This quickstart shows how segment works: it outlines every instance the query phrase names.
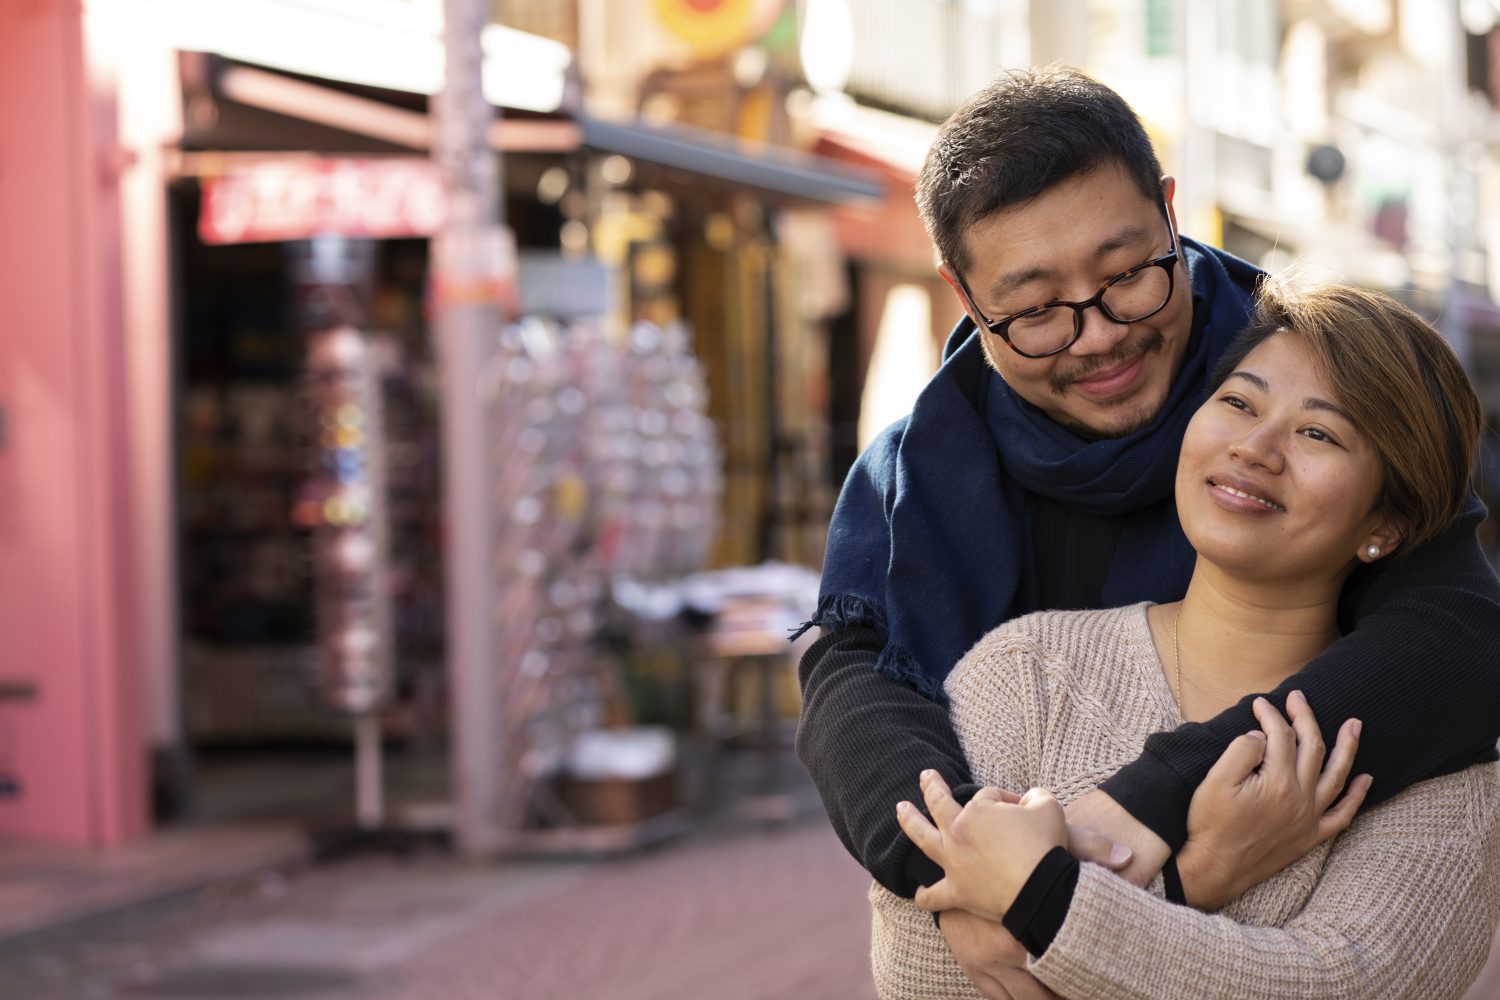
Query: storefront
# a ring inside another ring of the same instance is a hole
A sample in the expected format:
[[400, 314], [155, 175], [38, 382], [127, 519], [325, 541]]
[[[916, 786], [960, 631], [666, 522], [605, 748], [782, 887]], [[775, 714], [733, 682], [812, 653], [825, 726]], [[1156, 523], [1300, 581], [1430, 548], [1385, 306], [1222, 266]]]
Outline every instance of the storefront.
[[[335, 235], [359, 318], [381, 363], [394, 699], [381, 718], [390, 739], [443, 755], [445, 732], [437, 474], [436, 383], [428, 328], [427, 247], [420, 218], [419, 197], [397, 194], [401, 181], [370, 181], [352, 216], [317, 228], [275, 233], [266, 205], [209, 204], [226, 181], [270, 169], [298, 190], [331, 173], [422, 176], [429, 132], [425, 93], [274, 69], [208, 51], [186, 52], [158, 40], [119, 109], [141, 153], [122, 167], [129, 257], [109, 230], [82, 235], [79, 253], [103, 246], [115, 273], [130, 275], [124, 308], [90, 334], [106, 345], [131, 344], [132, 366], [111, 369], [123, 409], [98, 416], [97, 461], [74, 463], [92, 477], [118, 463], [122, 480], [100, 495], [100, 516], [119, 522], [90, 555], [103, 561], [113, 544], [129, 550], [90, 585], [116, 587], [87, 605], [116, 652], [87, 662], [109, 682], [81, 684], [66, 725], [38, 710], [34, 692], [67, 690], [9, 666], [0, 673], [0, 810], [12, 810], [0, 832], [110, 843], [140, 835], [146, 828], [150, 770], [160, 817], [265, 815], [272, 806], [214, 785], [210, 748], [222, 761], [249, 750], [334, 748], [347, 759], [349, 723], [318, 694], [310, 527], [298, 520], [319, 440], [309, 409], [306, 262]], [[540, 316], [585, 307], [604, 330], [684, 321], [703, 369], [726, 474], [717, 564], [753, 562], [770, 555], [816, 561], [821, 551], [800, 527], [826, 518], [831, 497], [810, 492], [822, 462], [817, 359], [805, 350], [798, 259], [778, 235], [790, 213], [879, 195], [871, 175], [793, 152], [756, 151], [696, 130], [600, 122], [576, 112], [510, 106], [493, 139], [505, 156], [506, 216], [521, 251], [522, 310]], [[7, 421], [0, 473], [29, 512], [42, 490], [82, 497], [81, 484], [53, 484], [32, 468], [31, 405], [14, 407], [14, 379], [0, 381]], [[57, 748], [52, 734], [103, 720], [90, 737], [103, 771], [50, 776], [36, 762]], [[113, 820], [51, 814], [40, 794], [49, 785], [85, 801], [111, 788]], [[29, 554], [23, 564], [70, 563], [65, 551]], [[348, 811], [348, 803], [324, 792], [318, 808]], [[297, 771], [267, 772], [271, 787]], [[5, 586], [26, 588], [24, 572]]]

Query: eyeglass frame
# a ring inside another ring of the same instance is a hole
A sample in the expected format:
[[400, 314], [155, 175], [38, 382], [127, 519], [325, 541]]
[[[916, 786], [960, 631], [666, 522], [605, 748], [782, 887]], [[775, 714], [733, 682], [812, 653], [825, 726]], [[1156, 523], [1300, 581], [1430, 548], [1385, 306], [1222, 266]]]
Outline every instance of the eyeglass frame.
[[[988, 332], [999, 335], [1016, 354], [1029, 359], [1042, 359], [1070, 349], [1082, 336], [1084, 310], [1096, 306], [1106, 318], [1115, 323], [1129, 323], [1140, 322], [1155, 315], [1167, 306], [1175, 293], [1175, 266], [1181, 257], [1179, 240], [1167, 204], [1162, 201], [1163, 216], [1168, 225], [1171, 248], [1167, 253], [1141, 263], [1105, 280], [1091, 298], [1077, 302], [1056, 300], [1023, 310], [995, 320], [989, 320], [978, 306], [960, 271], [953, 269], [953, 274], [966, 303], [980, 323]], [[1166, 296], [1160, 306], [1142, 316], [1127, 321], [1116, 317], [1104, 303], [1103, 296], [1108, 289], [1123, 280], [1153, 267], [1161, 267], [1167, 270], [1169, 282]], [[1032, 354], [1018, 348], [1009, 338], [1008, 329], [1012, 322], [1043, 310], [1063, 307], [1074, 310], [1074, 335], [1059, 348], [1039, 354]]]

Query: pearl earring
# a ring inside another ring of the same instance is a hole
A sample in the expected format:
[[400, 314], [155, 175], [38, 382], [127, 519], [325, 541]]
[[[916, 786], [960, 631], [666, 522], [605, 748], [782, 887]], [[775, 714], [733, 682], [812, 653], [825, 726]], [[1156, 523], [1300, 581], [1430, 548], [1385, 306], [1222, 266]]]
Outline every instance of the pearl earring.
[[1369, 559], [1374, 560], [1378, 558], [1381, 554], [1381, 548], [1377, 545], [1372, 544], [1367, 547], [1366, 552]]

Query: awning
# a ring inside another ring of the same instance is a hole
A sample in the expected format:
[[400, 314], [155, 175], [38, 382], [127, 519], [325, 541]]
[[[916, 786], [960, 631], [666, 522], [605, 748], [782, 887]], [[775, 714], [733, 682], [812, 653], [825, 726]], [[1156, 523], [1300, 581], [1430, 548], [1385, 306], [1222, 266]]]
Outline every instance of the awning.
[[940, 128], [929, 122], [860, 105], [845, 95], [821, 95], [812, 102], [811, 119], [823, 143], [840, 148], [875, 163], [909, 183], [918, 177], [928, 152]]
[[[546, 116], [503, 117], [491, 126], [490, 145], [503, 153], [566, 153], [582, 148], [624, 156], [674, 171], [793, 200], [822, 203], [842, 203], [880, 199], [885, 187], [877, 174], [794, 149], [749, 143], [732, 137], [691, 127], [650, 125], [640, 121], [614, 122], [561, 112]], [[222, 99], [369, 139], [401, 150], [429, 149], [434, 128], [427, 113], [268, 69], [226, 61], [216, 76], [215, 91]]]
[[781, 147], [752, 145], [721, 134], [682, 126], [651, 126], [640, 122], [616, 123], [580, 117], [583, 145], [601, 152], [617, 154], [697, 175], [802, 200], [831, 203], [878, 199], [883, 195], [883, 185], [876, 175], [841, 164], [834, 160]]

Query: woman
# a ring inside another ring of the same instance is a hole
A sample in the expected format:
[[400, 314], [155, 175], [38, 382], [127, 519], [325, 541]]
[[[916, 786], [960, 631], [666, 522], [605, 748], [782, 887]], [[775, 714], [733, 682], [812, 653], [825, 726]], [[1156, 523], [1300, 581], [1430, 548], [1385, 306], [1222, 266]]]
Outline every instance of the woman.
[[[1340, 287], [1296, 294], [1267, 287], [1255, 319], [1222, 359], [1211, 394], [1186, 431], [1176, 481], [1178, 516], [1199, 556], [1186, 596], [1179, 604], [1029, 615], [993, 630], [965, 657], [947, 681], [954, 721], [978, 780], [1000, 789], [1038, 788], [1019, 801], [988, 788], [961, 810], [934, 773], [922, 777], [933, 826], [907, 802], [897, 812], [907, 834], [948, 873], [912, 904], [873, 886], [875, 973], [883, 996], [974, 996], [925, 912], [959, 908], [1006, 924], [1031, 954], [1026, 968], [1041, 984], [1067, 997], [1424, 997], [1460, 995], [1483, 965], [1500, 913], [1500, 786], [1492, 763], [1420, 783], [1354, 819], [1347, 830], [1212, 914], [1162, 899], [1161, 879], [1149, 892], [1067, 854], [1063, 806], [1137, 755], [1149, 733], [1208, 718], [1253, 693], [1273, 689], [1338, 636], [1337, 609], [1342, 584], [1358, 565], [1393, 557], [1437, 533], [1463, 505], [1481, 417], [1476, 398], [1451, 350], [1414, 314], [1385, 296]], [[1189, 832], [1205, 810], [1248, 808], [1242, 789], [1260, 780], [1299, 784], [1327, 802], [1344, 782], [1348, 759], [1321, 773], [1322, 747], [1299, 738], [1268, 702], [1255, 705], [1264, 729], [1235, 741], [1194, 797]], [[1294, 697], [1288, 701], [1302, 733], [1308, 709]], [[1354, 804], [1369, 786], [1362, 775], [1345, 796]], [[1358, 734], [1351, 720], [1339, 742]]]

